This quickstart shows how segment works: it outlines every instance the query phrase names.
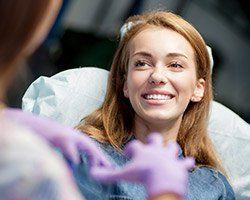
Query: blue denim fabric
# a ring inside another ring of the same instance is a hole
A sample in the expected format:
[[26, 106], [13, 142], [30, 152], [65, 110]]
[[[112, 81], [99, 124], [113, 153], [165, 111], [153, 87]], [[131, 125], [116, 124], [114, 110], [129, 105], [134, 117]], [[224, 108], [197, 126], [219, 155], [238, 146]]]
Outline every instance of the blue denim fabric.
[[[119, 182], [114, 184], [108, 185], [101, 184], [95, 181], [88, 175], [87, 171], [87, 161], [83, 154], [82, 158], [83, 161], [78, 167], [75, 173], [76, 180], [79, 188], [86, 200], [128, 200], [146, 200], [147, 198], [145, 190], [143, 186], [144, 185], [125, 182]], [[189, 172], [188, 184], [188, 188], [185, 197], [186, 200], [234, 200], [235, 196], [232, 188], [225, 176], [219, 172], [213, 169], [206, 167], [201, 167]], [[127, 163], [128, 158], [108, 144], [103, 144], [99, 143], [100, 146], [114, 165], [115, 166], [120, 167]], [[180, 150], [179, 158], [182, 158], [182, 151]]]

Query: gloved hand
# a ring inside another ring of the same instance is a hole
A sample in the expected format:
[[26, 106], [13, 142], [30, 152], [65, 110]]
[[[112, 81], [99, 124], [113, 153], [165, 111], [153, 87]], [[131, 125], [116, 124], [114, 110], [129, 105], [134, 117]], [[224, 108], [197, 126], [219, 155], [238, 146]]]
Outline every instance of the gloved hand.
[[149, 197], [152, 197], [166, 193], [174, 193], [183, 198], [187, 187], [188, 171], [194, 164], [194, 159], [190, 157], [182, 160], [179, 160], [177, 156], [178, 152], [178, 147], [177, 143], [173, 142], [169, 143], [167, 146], [163, 146], [163, 139], [160, 134], [155, 133], [148, 136], [148, 144], [143, 144], [137, 140], [130, 142], [125, 148], [124, 153], [128, 156], [132, 156], [132, 160], [126, 164], [123, 168], [114, 170], [115, 169], [109, 169], [101, 170], [97, 168], [92, 168], [91, 173], [94, 178], [100, 181], [108, 183], [123, 180], [127, 181], [140, 182], [144, 185]]
[[25, 112], [20, 109], [5, 108], [3, 112], [7, 118], [31, 129], [45, 139], [54, 146], [60, 149], [65, 156], [76, 163], [79, 163], [80, 159], [79, 158], [79, 154], [78, 150], [83, 151], [89, 159], [90, 167], [94, 166], [111, 167], [111, 163], [107, 160], [105, 156], [101, 151], [89, 137], [81, 132], [69, 127], [50, 120], [44, 117], [40, 117], [32, 114], [32, 113]]

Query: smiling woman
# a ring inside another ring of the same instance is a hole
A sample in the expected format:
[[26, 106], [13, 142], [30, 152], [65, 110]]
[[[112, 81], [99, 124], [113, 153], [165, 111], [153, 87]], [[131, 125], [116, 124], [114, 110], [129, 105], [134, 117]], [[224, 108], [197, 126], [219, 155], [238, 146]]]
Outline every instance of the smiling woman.
[[[149, 27], [136, 35], [131, 41], [129, 48], [130, 56], [128, 70], [128, 74], [123, 87], [125, 97], [129, 98], [132, 106], [136, 113], [135, 120], [136, 138], [143, 140], [145, 136], [145, 132], [151, 132], [158, 131], [165, 135], [166, 140], [172, 139], [176, 140], [182, 117], [190, 101], [197, 102], [201, 100], [204, 93], [205, 81], [202, 77], [197, 80], [195, 62], [193, 49], [183, 36], [169, 29], [154, 27]], [[141, 127], [136, 126], [141, 124], [136, 121], [140, 121], [147, 126]], [[165, 126], [169, 121], [172, 125]]]
[[[122, 28], [120, 42], [112, 63], [107, 88], [107, 92], [103, 103], [101, 107], [83, 119], [77, 128], [88, 134], [98, 142], [100, 146], [107, 154], [116, 167], [120, 167], [127, 163], [128, 159], [120, 152], [130, 140], [138, 140], [145, 143], [148, 135], [152, 132], [158, 132], [163, 136], [165, 145], [171, 140], [175, 140], [180, 144], [179, 159], [189, 156], [195, 157], [196, 165], [189, 173], [188, 182], [188, 188], [184, 199], [209, 199], [213, 200], [222, 199], [234, 199], [234, 193], [221, 163], [207, 133], [209, 106], [212, 100], [211, 73], [209, 55], [204, 40], [195, 28], [189, 23], [177, 15], [170, 12], [158, 11], [130, 17]], [[148, 197], [140, 184], [119, 183], [112, 186], [111, 194], [112, 198], [125, 199], [136, 199], [141, 200]], [[81, 180], [81, 174], [79, 170], [76, 176]], [[87, 189], [79, 183], [80, 190]]]

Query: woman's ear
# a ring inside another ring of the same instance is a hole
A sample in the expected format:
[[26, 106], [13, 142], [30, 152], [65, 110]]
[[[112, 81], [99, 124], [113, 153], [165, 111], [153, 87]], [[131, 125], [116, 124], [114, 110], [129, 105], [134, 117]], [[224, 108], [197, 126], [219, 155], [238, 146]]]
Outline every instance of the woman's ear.
[[127, 81], [126, 80], [124, 81], [123, 90], [124, 95], [127, 99], [129, 97], [128, 92]]
[[205, 80], [203, 78], [199, 78], [196, 84], [196, 86], [194, 92], [191, 98], [192, 103], [193, 102], [197, 102], [201, 101], [202, 97], [203, 98], [205, 90]]

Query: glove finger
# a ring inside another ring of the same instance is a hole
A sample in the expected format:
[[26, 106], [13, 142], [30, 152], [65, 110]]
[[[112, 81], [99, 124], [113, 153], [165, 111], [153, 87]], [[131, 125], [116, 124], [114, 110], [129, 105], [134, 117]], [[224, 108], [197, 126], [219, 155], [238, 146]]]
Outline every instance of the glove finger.
[[143, 144], [138, 140], [134, 140], [130, 142], [125, 146], [123, 151], [126, 156], [132, 157], [134, 156], [136, 152], [140, 151], [143, 147]]
[[153, 144], [157, 146], [163, 146], [163, 138], [161, 134], [157, 132], [154, 132], [152, 133], [147, 136], [147, 140], [148, 144]]
[[107, 168], [93, 167], [90, 169], [90, 173], [94, 179], [98, 180], [105, 183], [112, 183], [118, 181], [137, 181], [138, 177], [139, 179], [138, 172], [138, 171], [133, 169], [130, 165], [128, 165], [121, 169]]
[[92, 166], [98, 167], [96, 166], [101, 167], [99, 166], [110, 168], [112, 165], [108, 159], [104, 156], [105, 155], [100, 153], [96, 153], [90, 152], [92, 153], [88, 154], [88, 157], [90, 161], [90, 167], [94, 167]]
[[74, 137], [75, 142], [77, 145], [77, 149], [83, 152], [90, 160], [90, 165], [92, 166], [96, 165], [97, 166], [103, 166], [110, 167], [111, 165], [111, 164], [99, 147], [86, 135], [77, 131], [75, 132], [77, 132]]
[[69, 143], [65, 144], [65, 146], [61, 147], [60, 148], [62, 149], [63, 153], [67, 158], [71, 160], [77, 164], [79, 164], [80, 160], [78, 151], [76, 147], [73, 143]]
[[175, 157], [178, 155], [180, 147], [179, 146], [175, 141], [171, 141], [167, 144], [166, 148], [168, 155], [171, 155]]
[[96, 180], [99, 181], [106, 183], [112, 183], [116, 181], [116, 179], [112, 177], [113, 173], [114, 173], [114, 169], [104, 168], [95, 167], [91, 167], [90, 172], [91, 176]]
[[78, 145], [78, 150], [85, 154], [89, 160], [90, 167], [91, 166], [101, 166], [110, 167], [111, 165], [111, 164], [107, 158], [106, 158], [104, 153], [96, 147], [92, 147], [92, 145], [87, 144], [85, 145], [81, 143], [82, 144]]

